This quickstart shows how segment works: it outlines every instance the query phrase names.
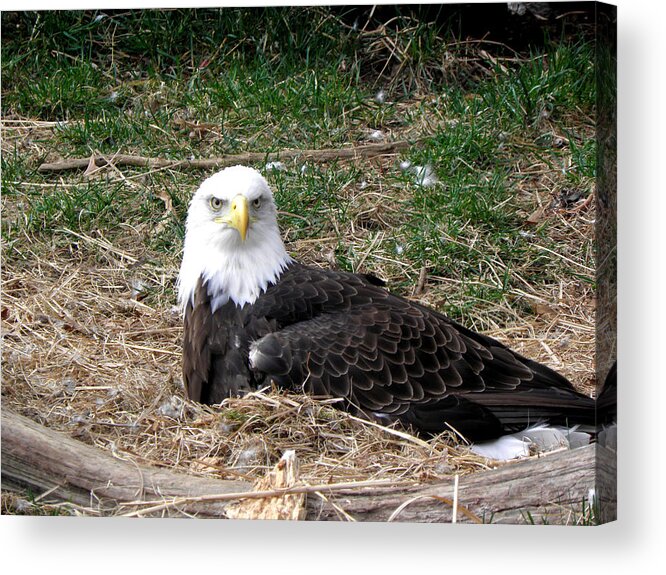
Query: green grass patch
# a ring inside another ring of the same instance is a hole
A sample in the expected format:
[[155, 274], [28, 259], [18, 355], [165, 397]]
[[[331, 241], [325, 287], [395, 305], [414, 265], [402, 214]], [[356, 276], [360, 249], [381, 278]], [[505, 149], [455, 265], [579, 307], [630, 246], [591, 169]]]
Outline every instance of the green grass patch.
[[[588, 194], [595, 174], [593, 42], [584, 37], [552, 40], [508, 60], [465, 47], [465, 59], [455, 62], [455, 34], [441, 22], [420, 22], [407, 15], [398, 16], [383, 32], [360, 30], [342, 19], [343, 12], [320, 8], [273, 8], [265, 9], [93, 11], [59, 11], [4, 13], [2, 55], [2, 117], [55, 122], [48, 127], [7, 132], [3, 147], [3, 238], [13, 247], [26, 233], [48, 236], [63, 228], [85, 233], [98, 229], [122, 239], [124, 225], [146, 230], [143, 249], [172, 265], [181, 245], [188, 199], [205, 174], [123, 169], [123, 178], [111, 169], [89, 180], [77, 172], [60, 176], [36, 173], [36, 167], [46, 158], [86, 157], [95, 152], [183, 158], [203, 158], [247, 151], [334, 147], [364, 144], [376, 129], [384, 139], [420, 139], [407, 154], [377, 163], [295, 163], [267, 175], [275, 190], [287, 242], [299, 249], [326, 238], [307, 258], [357, 271], [371, 271], [389, 279], [392, 288], [409, 295], [422, 267], [433, 277], [453, 278], [459, 291], [453, 299], [440, 295], [433, 302], [459, 318], [475, 307], [495, 306], [523, 282], [554, 283], [562, 273], [588, 278], [583, 268], [550, 258], [543, 248], [560, 251], [546, 224], [525, 230], [525, 219], [534, 208], [564, 188]], [[424, 186], [413, 170], [400, 170], [399, 163], [403, 161], [430, 169], [437, 183]]]

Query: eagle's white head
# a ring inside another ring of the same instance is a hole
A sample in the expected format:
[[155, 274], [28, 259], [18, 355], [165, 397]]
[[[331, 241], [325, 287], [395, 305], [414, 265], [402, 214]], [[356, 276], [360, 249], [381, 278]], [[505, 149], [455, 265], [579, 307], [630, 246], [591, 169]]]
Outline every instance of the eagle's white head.
[[183, 257], [177, 284], [179, 304], [183, 310], [192, 298], [200, 276], [208, 283], [208, 289], [212, 297], [213, 311], [230, 300], [240, 306], [254, 302], [270, 283], [275, 282], [288, 264], [292, 261], [283, 244], [277, 222], [277, 212], [272, 192], [263, 176], [256, 170], [241, 165], [224, 169], [205, 180], [192, 198], [188, 212]]

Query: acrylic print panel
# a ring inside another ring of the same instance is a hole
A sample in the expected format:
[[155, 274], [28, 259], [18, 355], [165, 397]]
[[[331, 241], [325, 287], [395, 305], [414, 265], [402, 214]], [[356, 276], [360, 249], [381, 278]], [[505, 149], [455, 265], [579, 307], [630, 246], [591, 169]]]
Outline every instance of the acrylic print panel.
[[[616, 355], [616, 10], [612, 5], [585, 3], [523, 4], [3, 12], [2, 510], [4, 514], [458, 523], [595, 525], [615, 519]], [[207, 178], [236, 163], [257, 171], [233, 170]]]

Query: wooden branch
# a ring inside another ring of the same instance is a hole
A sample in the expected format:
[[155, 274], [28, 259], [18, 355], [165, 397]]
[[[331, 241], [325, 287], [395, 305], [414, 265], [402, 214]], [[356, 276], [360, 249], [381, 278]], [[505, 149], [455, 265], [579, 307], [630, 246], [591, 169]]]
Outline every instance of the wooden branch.
[[239, 164], [252, 164], [261, 162], [298, 160], [316, 162], [327, 162], [337, 160], [346, 160], [372, 157], [395, 154], [410, 147], [414, 143], [404, 140], [390, 143], [377, 143], [364, 145], [351, 148], [305, 149], [291, 149], [268, 153], [256, 152], [250, 152], [226, 155], [214, 158], [185, 160], [175, 160], [164, 158], [147, 157], [123, 154], [116, 154], [111, 156], [101, 155], [85, 158], [76, 158], [50, 163], [43, 163], [38, 167], [38, 172], [58, 172], [79, 169], [88, 169], [94, 163], [98, 168], [106, 165], [157, 168], [192, 169], [204, 169], [219, 168]]
[[[614, 486], [613, 458], [601, 447], [591, 445], [580, 449], [555, 453], [539, 458], [508, 464], [494, 470], [461, 477], [455, 493], [453, 479], [424, 485], [362, 483], [354, 488], [349, 484], [334, 485], [298, 486], [279, 493], [308, 493], [306, 520], [325, 520], [451, 522], [454, 502], [458, 509], [456, 520], [460, 522], [483, 521], [497, 523], [523, 523], [528, 521], [571, 524], [588, 498], [590, 490], [606, 479], [606, 486]], [[251, 486], [246, 482], [208, 479], [142, 465], [118, 459], [101, 450], [84, 444], [62, 433], [52, 431], [2, 406], [2, 489], [29, 489], [36, 494], [48, 493], [48, 498], [68, 501], [103, 514], [115, 514], [133, 511], [132, 515], [194, 515], [202, 517], [225, 517], [225, 507], [232, 499], [237, 501], [246, 497], [262, 497], [261, 493], [249, 493]], [[275, 497], [276, 493], [268, 491], [266, 497]]]

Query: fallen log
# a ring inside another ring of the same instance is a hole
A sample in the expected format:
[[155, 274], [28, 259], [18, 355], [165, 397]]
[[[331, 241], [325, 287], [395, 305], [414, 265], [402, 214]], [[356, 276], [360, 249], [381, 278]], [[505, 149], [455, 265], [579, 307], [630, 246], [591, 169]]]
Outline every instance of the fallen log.
[[301, 485], [263, 492], [252, 491], [248, 482], [204, 478], [121, 460], [102, 450], [82, 443], [60, 432], [51, 430], [2, 406], [2, 490], [29, 490], [35, 494], [47, 494], [50, 500], [67, 501], [101, 515], [226, 517], [225, 508], [229, 503], [245, 499], [299, 493], [307, 493], [306, 520], [400, 521], [415, 522], [571, 523], [596, 521], [594, 517], [583, 517], [590, 492], [604, 477], [613, 479], [612, 458], [603, 456], [604, 449], [595, 445], [504, 465], [497, 469], [460, 477], [456, 487], [454, 479], [424, 484], [374, 481], [326, 485]]
[[175, 169], [206, 169], [221, 168], [238, 164], [253, 164], [253, 163], [297, 160], [316, 162], [328, 162], [338, 160], [348, 160], [394, 154], [409, 148], [414, 143], [403, 140], [389, 143], [376, 143], [347, 148], [307, 149], [290, 149], [274, 152], [250, 152], [225, 155], [213, 158], [179, 160], [123, 154], [104, 155], [100, 154], [85, 158], [75, 158], [54, 162], [41, 164], [38, 168], [38, 172], [58, 172], [96, 167], [103, 167], [107, 165], [143, 167], [154, 169], [170, 168]]
[[[2, 442], [2, 490], [28, 490], [35, 494], [49, 493], [48, 498], [72, 503], [100, 515], [118, 515], [122, 503], [145, 499], [158, 499], [166, 501], [179, 497], [195, 498], [208, 493], [239, 492], [249, 490], [252, 484], [242, 481], [223, 481], [188, 475], [119, 459], [102, 450], [76, 440], [63, 433], [51, 430], [2, 406], [1, 436]], [[224, 516], [224, 502], [201, 503], [194, 501], [175, 508], [168, 507], [160, 514], [169, 515], [192, 515], [214, 517]]]
[[387, 488], [377, 488], [363, 492], [336, 493], [325, 503], [318, 504], [311, 498], [309, 504], [308, 520], [331, 520], [340, 516], [333, 504], [358, 521], [445, 522], [476, 522], [500, 524], [595, 524], [616, 519], [615, 482], [615, 454], [595, 443], [575, 450], [565, 450], [503, 465], [496, 469], [460, 477], [456, 488], [454, 477], [450, 481], [405, 488], [398, 491]]

